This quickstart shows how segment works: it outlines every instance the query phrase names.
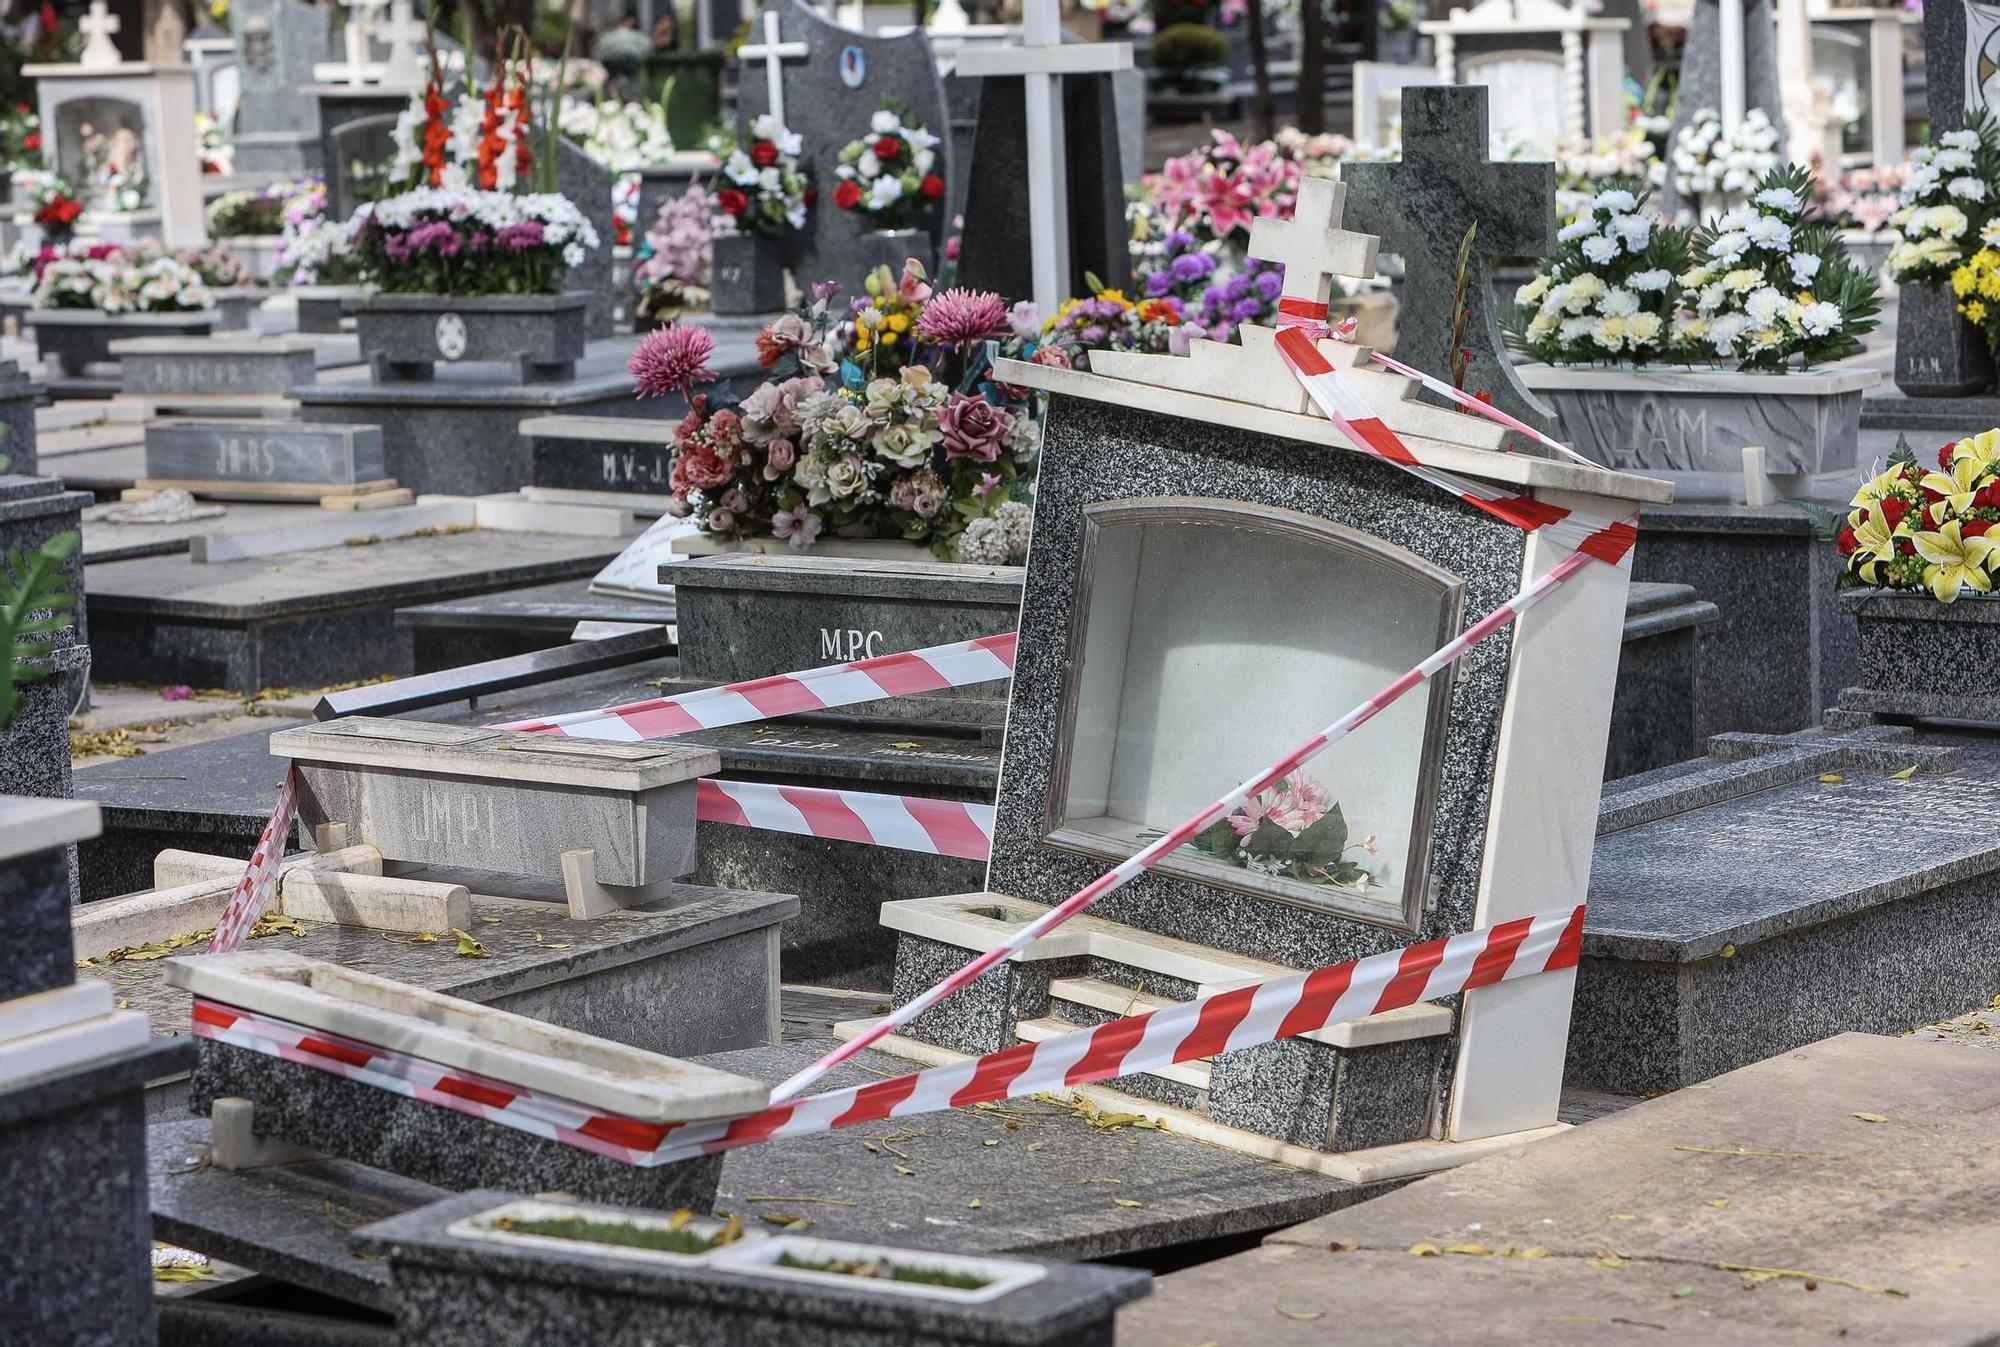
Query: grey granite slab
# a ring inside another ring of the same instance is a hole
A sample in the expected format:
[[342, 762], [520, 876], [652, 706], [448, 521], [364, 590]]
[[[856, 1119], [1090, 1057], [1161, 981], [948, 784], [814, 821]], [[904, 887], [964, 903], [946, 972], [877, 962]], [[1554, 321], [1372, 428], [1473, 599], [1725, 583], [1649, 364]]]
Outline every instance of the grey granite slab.
[[188, 1053], [184, 1045], [159, 1043], [100, 1061], [0, 1087], [0, 1202], [9, 1217], [0, 1221], [0, 1304], [6, 1305], [5, 1339], [23, 1344], [63, 1343], [83, 1347], [125, 1347], [152, 1342], [154, 1330], [145, 1185], [146, 1161], [140, 1094], [146, 1080], [179, 1067]]
[[[1740, 1070], [1699, 1089], [1644, 1102], [1517, 1152], [1477, 1162], [1270, 1238], [1259, 1248], [1171, 1273], [1157, 1280], [1153, 1297], [1122, 1312], [1119, 1342], [1141, 1345], [1211, 1341], [1309, 1347], [1343, 1339], [1345, 1325], [1366, 1325], [1361, 1341], [1564, 1344], [1651, 1342], [1753, 1347], [1837, 1341], [1968, 1343], [1990, 1336], [1997, 1301], [1990, 1281], [1967, 1274], [2000, 1230], [1989, 1196], [2000, 1164], [1986, 1123], [2000, 1091], [2000, 1056], [1959, 1046], [1849, 1034]], [[1409, 1255], [1418, 1243], [1547, 1249], [1548, 1258]], [[1818, 1273], [1756, 1284], [1730, 1264]]]
[[[238, 502], [224, 504], [222, 515], [176, 523], [117, 523], [101, 519], [83, 523], [82, 554], [87, 565], [188, 552], [192, 537], [222, 535], [240, 531], [260, 532], [299, 517], [300, 505]], [[146, 474], [143, 459], [133, 464], [127, 485]]]
[[12, 360], [0, 360], [0, 455], [9, 459], [8, 472], [30, 476], [38, 471], [38, 451], [34, 410], [38, 402], [46, 398], [47, 391], [43, 384], [31, 378]]
[[1641, 582], [1630, 585], [1604, 774], [1607, 782], [1693, 757], [1699, 750], [1697, 727], [1700, 679], [1707, 664], [1708, 632], [1720, 616], [1716, 605], [1696, 598], [1692, 586]]
[[[0, 947], [0, 1005], [20, 997], [69, 986], [74, 980], [74, 956], [71, 935], [72, 905], [75, 900], [69, 847], [64, 845], [0, 860], [0, 911], [5, 913], [10, 936]], [[0, 818], [5, 818], [15, 801], [0, 796]]]
[[478, 530], [454, 535], [390, 539], [380, 543], [200, 564], [181, 554], [92, 565], [88, 581], [93, 609], [101, 615], [93, 633], [96, 671], [103, 677], [131, 681], [220, 686], [247, 693], [274, 686], [314, 687], [352, 679], [414, 672], [412, 636], [394, 623], [394, 609], [410, 604], [594, 573], [618, 553], [620, 540]]
[[580, 621], [662, 626], [670, 633], [676, 620], [674, 603], [591, 593], [588, 579], [531, 586], [398, 609], [396, 623], [412, 630], [416, 673], [432, 672], [566, 644]]
[[146, 430], [145, 471], [149, 478], [186, 481], [306, 484], [350, 487], [387, 477], [380, 428], [364, 425], [312, 425], [263, 419], [213, 422], [186, 422], [151, 425]]
[[1147, 1293], [1151, 1276], [1139, 1270], [1049, 1264], [1033, 1284], [974, 1304], [893, 1294], [856, 1279], [811, 1282], [702, 1265], [674, 1267], [596, 1252], [583, 1243], [536, 1248], [455, 1237], [447, 1232], [456, 1223], [499, 1207], [520, 1194], [490, 1191], [469, 1194], [368, 1227], [355, 1235], [359, 1247], [390, 1259], [404, 1335], [440, 1346], [534, 1340], [557, 1330], [601, 1341], [640, 1321], [689, 1342], [810, 1342], [828, 1347], [957, 1347], [961, 1344], [1015, 1344], [1019, 1347], [1088, 1347], [1108, 1343], [1115, 1308]]

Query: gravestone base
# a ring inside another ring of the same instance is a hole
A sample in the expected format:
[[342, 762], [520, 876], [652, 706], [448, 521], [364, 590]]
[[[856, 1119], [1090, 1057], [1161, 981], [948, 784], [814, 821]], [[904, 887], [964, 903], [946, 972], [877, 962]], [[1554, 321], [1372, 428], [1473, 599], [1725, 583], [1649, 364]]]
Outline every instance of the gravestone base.
[[143, 337], [111, 342], [110, 354], [120, 362], [122, 392], [134, 396], [281, 397], [293, 386], [313, 381], [316, 371], [316, 345], [298, 336], [261, 336]]
[[1893, 388], [1876, 391], [1864, 398], [1860, 422], [1861, 431], [1897, 431], [1909, 433], [1922, 458], [1932, 439], [1939, 443], [1976, 433], [2000, 422], [2000, 395], [1977, 395], [1962, 397], [1913, 397]]
[[1836, 609], [1834, 581], [1841, 564], [1832, 542], [1817, 536], [1814, 518], [1798, 508], [1677, 504], [1645, 507], [1639, 516], [1640, 541], [1633, 554], [1633, 581], [1684, 584], [1719, 610], [1719, 618], [1705, 628], [1708, 650], [1697, 693], [1696, 743], [1729, 730], [1786, 733], [1814, 726], [1855, 678], [1855, 626]]
[[675, 618], [673, 603], [591, 594], [588, 580], [572, 580], [409, 607], [397, 611], [396, 623], [411, 630], [416, 674], [432, 673], [569, 644], [579, 623], [586, 622], [660, 626], [666, 645], [661, 654], [673, 653], [667, 633]]
[[93, 367], [116, 361], [112, 345], [122, 339], [153, 336], [205, 336], [217, 327], [219, 319], [215, 309], [170, 313], [109, 314], [91, 310], [69, 309], [40, 309], [32, 311], [25, 320], [33, 330], [40, 359], [54, 364], [70, 380], [85, 378]]
[[1784, 736], [1728, 735], [1711, 740], [1708, 758], [1612, 784], [1603, 796], [1566, 1073], [1571, 1083], [1631, 1095], [1676, 1089], [1840, 1032], [1895, 1033], [1990, 1002], [2000, 985], [2000, 932], [1987, 917], [2000, 890], [2000, 852], [1985, 826], [2000, 798], [2000, 768], [1975, 737], [1913, 735], [1908, 729], [1880, 726]]
[[94, 667], [107, 680], [223, 687], [247, 694], [271, 687], [312, 687], [415, 670], [411, 635], [393, 620], [397, 607], [565, 578], [588, 577], [617, 555], [622, 540], [481, 530], [451, 535], [392, 539], [375, 543], [203, 564], [186, 554], [101, 563], [91, 570]]
[[30, 476], [37, 473], [37, 453], [35, 408], [47, 395], [46, 387], [26, 375], [13, 360], [0, 361], [0, 458], [7, 461], [1, 472]]
[[137, 1050], [0, 1087], [0, 1175], [5, 1175], [10, 1219], [0, 1223], [0, 1297], [8, 1307], [7, 1334], [22, 1343], [150, 1344], [155, 1340], [154, 1295], [149, 1263], [152, 1236], [144, 1179], [148, 1165], [140, 1093], [148, 1080], [179, 1070], [193, 1057], [188, 1043], [155, 1039]]
[[1702, 673], [1707, 664], [1710, 633], [1721, 615], [1715, 604], [1697, 598], [1691, 585], [1633, 583], [1629, 588], [1624, 640], [1621, 651], [1604, 775], [1608, 782], [1697, 756], [1701, 742], [1696, 732]]

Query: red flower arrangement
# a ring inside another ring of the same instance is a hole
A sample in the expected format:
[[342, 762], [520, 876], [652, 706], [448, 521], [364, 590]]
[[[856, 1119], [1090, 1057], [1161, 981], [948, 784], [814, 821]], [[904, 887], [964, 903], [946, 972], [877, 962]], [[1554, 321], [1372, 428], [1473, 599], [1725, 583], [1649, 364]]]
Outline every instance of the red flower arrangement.
[[833, 202], [839, 209], [867, 214], [877, 229], [895, 229], [922, 225], [935, 210], [945, 191], [945, 182], [935, 170], [939, 140], [924, 127], [905, 125], [901, 107], [887, 103], [872, 116], [868, 134], [850, 142], [840, 151]]

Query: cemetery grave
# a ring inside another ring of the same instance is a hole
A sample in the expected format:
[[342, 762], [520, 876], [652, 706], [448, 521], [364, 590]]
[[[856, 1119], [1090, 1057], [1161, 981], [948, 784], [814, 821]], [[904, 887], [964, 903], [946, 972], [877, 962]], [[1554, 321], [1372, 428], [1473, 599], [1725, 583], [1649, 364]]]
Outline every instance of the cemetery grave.
[[2000, 562], [1998, 10], [1937, 0], [1922, 14], [1717, 0], [1378, 4], [1303, 14], [1174, 0], [602, 9], [537, 4], [523, 32], [419, 0], [238, 0], [188, 33], [164, 9], [93, 3], [0, 21], [23, 60], [0, 76], [0, 899], [0, 1247], [15, 1336], [38, 1343], [792, 1342], [1156, 1347], [1404, 1336], [1543, 1343], [1635, 1332], [1673, 1342], [1980, 1340], [1997, 1332], [1977, 1196], [1993, 1015]]

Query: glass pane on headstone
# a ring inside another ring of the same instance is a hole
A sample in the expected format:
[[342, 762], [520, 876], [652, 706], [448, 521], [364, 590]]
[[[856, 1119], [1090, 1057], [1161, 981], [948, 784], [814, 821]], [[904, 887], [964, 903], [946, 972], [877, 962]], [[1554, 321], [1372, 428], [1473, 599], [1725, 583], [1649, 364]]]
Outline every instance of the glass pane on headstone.
[[[1087, 510], [1089, 537], [1076, 613], [1051, 837], [1055, 844], [1121, 859], [1263, 768], [1429, 655], [1457, 630], [1461, 589], [1453, 577], [1376, 538], [1305, 516], [1212, 502], [1157, 500], [1110, 503]], [[1162, 868], [1203, 882], [1389, 923], [1411, 921], [1422, 891], [1444, 686], [1404, 697], [1341, 743], [1167, 859]]]

